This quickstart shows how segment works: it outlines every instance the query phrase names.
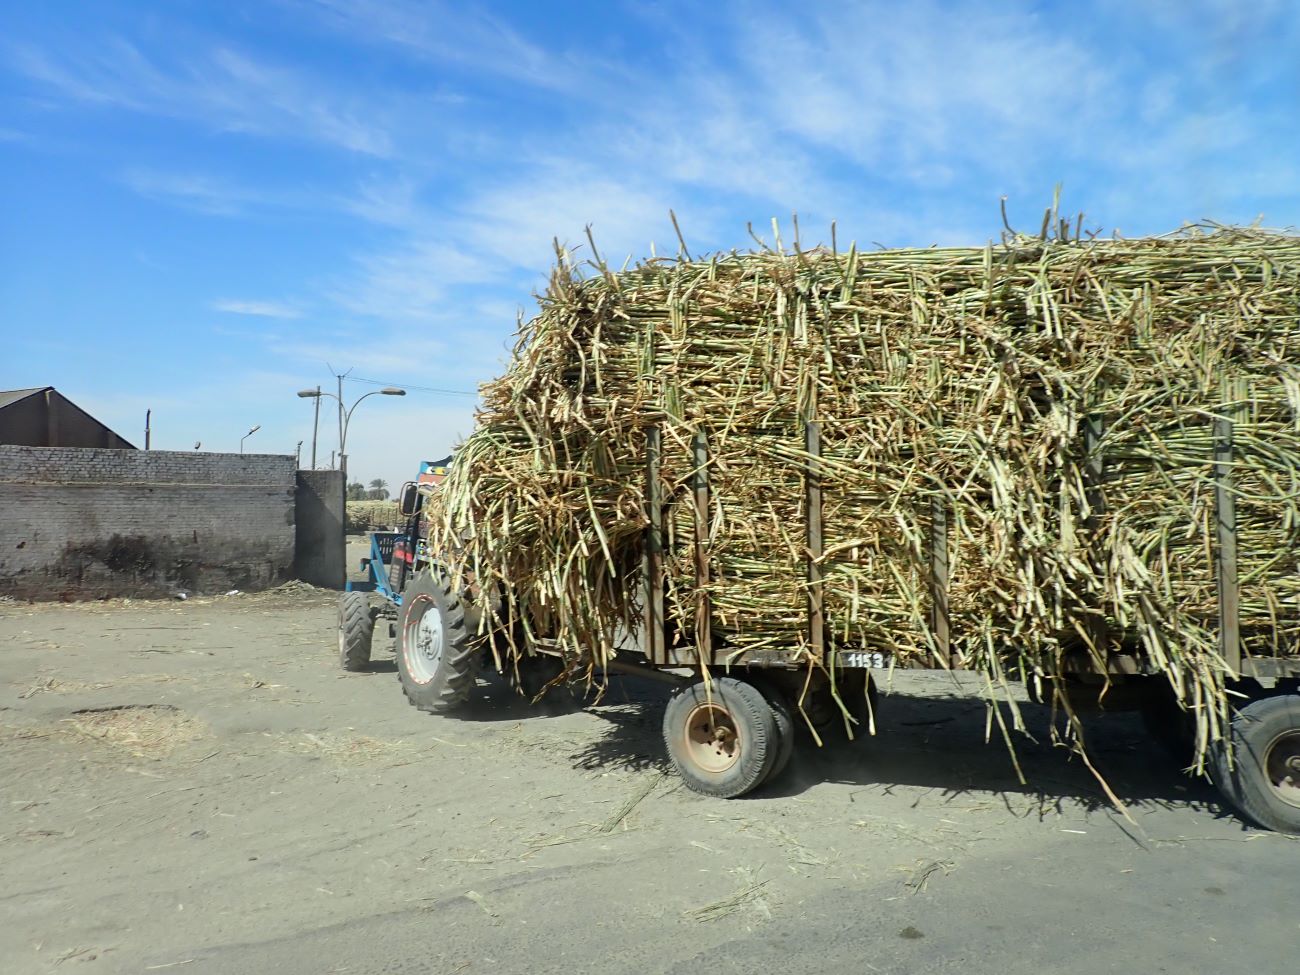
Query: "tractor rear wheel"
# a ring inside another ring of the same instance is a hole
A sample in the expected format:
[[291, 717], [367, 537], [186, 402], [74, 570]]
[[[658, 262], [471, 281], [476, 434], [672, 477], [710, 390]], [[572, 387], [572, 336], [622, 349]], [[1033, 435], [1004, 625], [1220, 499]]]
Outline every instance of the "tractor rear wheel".
[[340, 664], [344, 670], [354, 672], [367, 670], [370, 662], [373, 631], [373, 618], [365, 593], [349, 591], [341, 594], [338, 605], [338, 645]]
[[427, 569], [409, 583], [403, 597], [397, 633], [397, 670], [404, 694], [412, 705], [424, 711], [441, 712], [452, 710], [466, 701], [475, 687], [481, 647], [469, 631], [464, 605], [459, 595], [452, 590], [441, 572]]

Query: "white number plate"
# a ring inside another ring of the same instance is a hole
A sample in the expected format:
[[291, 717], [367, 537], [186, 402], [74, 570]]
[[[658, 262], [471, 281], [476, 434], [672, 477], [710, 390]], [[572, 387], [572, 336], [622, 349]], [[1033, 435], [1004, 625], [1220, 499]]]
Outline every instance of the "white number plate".
[[881, 652], [855, 651], [839, 652], [838, 657], [841, 666], [853, 668], [875, 668], [879, 669], [888, 668], [892, 662], [892, 654]]

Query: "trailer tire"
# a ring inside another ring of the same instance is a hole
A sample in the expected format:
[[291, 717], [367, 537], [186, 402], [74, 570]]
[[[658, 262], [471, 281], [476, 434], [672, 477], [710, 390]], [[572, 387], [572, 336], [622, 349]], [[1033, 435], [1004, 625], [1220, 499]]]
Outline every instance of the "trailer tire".
[[345, 671], [357, 672], [366, 670], [370, 664], [374, 621], [365, 593], [348, 591], [341, 594], [338, 604], [338, 645], [340, 664]]
[[776, 762], [780, 746], [777, 718], [770, 701], [754, 686], [731, 677], [718, 677], [688, 685], [670, 699], [664, 715], [664, 738], [670, 760], [689, 789], [705, 795], [720, 798], [734, 798], [748, 793], [762, 783]]
[[1255, 700], [1239, 709], [1233, 717], [1225, 737], [1213, 745], [1209, 756], [1211, 776], [1224, 797], [1245, 816], [1261, 827], [1283, 833], [1300, 834], [1300, 695], [1284, 694]]
[[771, 707], [775, 719], [778, 743], [774, 760], [761, 784], [766, 784], [780, 777], [788, 765], [792, 757], [795, 745], [796, 731], [794, 723], [794, 708], [784, 692], [776, 685], [757, 678], [754, 683]]
[[441, 572], [425, 570], [409, 583], [403, 597], [397, 632], [397, 670], [402, 689], [410, 704], [429, 713], [451, 711], [466, 701], [475, 687], [481, 647], [469, 631], [464, 604], [458, 593], [454, 592]]

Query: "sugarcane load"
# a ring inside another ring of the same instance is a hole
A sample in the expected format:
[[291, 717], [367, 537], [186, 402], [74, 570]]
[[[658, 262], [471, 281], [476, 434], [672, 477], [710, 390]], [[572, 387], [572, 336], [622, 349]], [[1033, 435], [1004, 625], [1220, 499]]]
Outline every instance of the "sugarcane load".
[[[1188, 729], [1189, 754], [1249, 816], [1276, 828], [1300, 828], [1300, 375], [1300, 237], [1254, 229], [1191, 227], [1165, 237], [1132, 240], [1010, 236], [984, 247], [868, 251], [831, 247], [651, 259], [619, 272], [563, 255], [503, 377], [484, 386], [476, 429], [456, 453], [429, 543], [442, 559], [429, 587], [459, 608], [462, 644], [507, 671], [540, 656], [562, 660], [565, 674], [598, 682], [615, 669], [665, 669], [682, 682], [664, 720], [668, 751], [691, 787], [714, 795], [739, 795], [778, 773], [792, 725], [809, 724], [817, 737], [868, 730], [874, 718], [873, 667], [971, 669], [986, 675], [990, 695], [1023, 680], [1079, 734], [1078, 712], [1128, 696]], [[1260, 723], [1276, 733], [1254, 776], [1236, 786]], [[425, 707], [428, 686], [402, 678], [411, 699]]]

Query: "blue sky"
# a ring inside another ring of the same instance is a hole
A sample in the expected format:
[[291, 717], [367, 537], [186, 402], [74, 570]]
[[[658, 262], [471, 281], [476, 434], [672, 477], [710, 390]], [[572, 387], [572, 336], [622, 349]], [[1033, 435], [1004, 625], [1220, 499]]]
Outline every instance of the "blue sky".
[[[147, 408], [153, 409], [156, 448], [232, 450], [255, 424], [247, 449], [286, 453], [311, 436], [311, 405], [294, 391], [334, 382], [329, 366], [375, 381], [468, 392], [503, 369], [518, 313], [529, 314], [552, 257], [551, 238], [581, 246], [588, 223], [607, 260], [676, 249], [668, 209], [675, 209], [692, 250], [737, 248], [797, 211], [805, 243], [825, 239], [835, 219], [840, 240], [884, 245], [979, 244], [999, 233], [998, 198], [1008, 196], [1013, 223], [1034, 230], [1057, 182], [1067, 209], [1086, 211], [1088, 225], [1133, 235], [1167, 232], [1190, 220], [1300, 224], [1300, 20], [1292, 3], [1197, 0], [1140, 2], [684, 3], [663, 2], [457, 3], [374, 0], [49, 2], [4, 5], [0, 36], [0, 389], [52, 384], [138, 444]], [[397, 483], [471, 430], [474, 396], [412, 388], [404, 399], [373, 397], [359, 407], [348, 435], [352, 474]], [[322, 455], [337, 445], [332, 412], [321, 430]], [[349, 379], [346, 400], [377, 388]]]

